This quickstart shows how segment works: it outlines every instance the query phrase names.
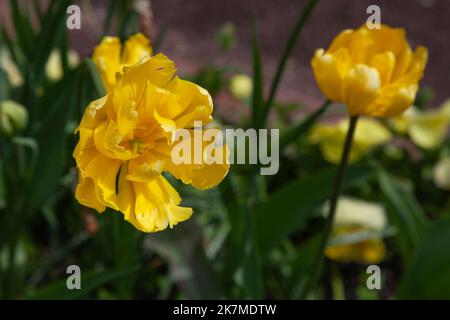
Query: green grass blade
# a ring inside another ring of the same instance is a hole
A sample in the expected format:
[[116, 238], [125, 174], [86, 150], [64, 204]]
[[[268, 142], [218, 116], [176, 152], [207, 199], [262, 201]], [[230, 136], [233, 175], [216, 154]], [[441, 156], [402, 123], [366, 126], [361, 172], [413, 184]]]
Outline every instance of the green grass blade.
[[116, 11], [118, 2], [118, 0], [111, 0], [108, 7], [106, 17], [104, 23], [103, 30], [104, 34], [107, 34], [110, 28], [111, 23], [112, 19], [113, 16]]
[[36, 82], [39, 83], [42, 79], [45, 73], [45, 65], [53, 48], [59, 44], [66, 29], [65, 23], [66, 21], [66, 10], [69, 4], [69, 0], [61, 0], [56, 3], [52, 11], [48, 10], [45, 17], [46, 22], [42, 27], [41, 32], [37, 40], [36, 56], [33, 60], [33, 64]]
[[253, 24], [252, 40], [253, 72], [253, 87], [252, 110], [252, 122], [254, 127], [258, 128], [262, 125], [263, 107], [263, 70], [261, 58], [261, 49], [258, 37], [257, 30], [256, 22], [254, 19]]
[[85, 63], [87, 67], [92, 80], [93, 80], [95, 86], [98, 94], [100, 98], [106, 94], [106, 93], [100, 76], [98, 72], [97, 68], [94, 63], [90, 58], [85, 59]]
[[272, 82], [270, 90], [269, 97], [264, 107], [263, 116], [263, 121], [266, 121], [267, 116], [273, 104], [276, 94], [278, 88], [283, 75], [286, 64], [294, 49], [300, 34], [304, 26], [308, 20], [312, 12], [318, 1], [319, 0], [310, 0], [306, 5], [302, 11], [293, 30], [285, 47], [281, 57], [279, 61], [275, 76]]
[[390, 221], [394, 224], [397, 229], [397, 240], [404, 257], [409, 261], [424, 233], [427, 223], [424, 212], [413, 195], [397, 180], [383, 169], [378, 166], [377, 171], [378, 182], [380, 186], [384, 201]]

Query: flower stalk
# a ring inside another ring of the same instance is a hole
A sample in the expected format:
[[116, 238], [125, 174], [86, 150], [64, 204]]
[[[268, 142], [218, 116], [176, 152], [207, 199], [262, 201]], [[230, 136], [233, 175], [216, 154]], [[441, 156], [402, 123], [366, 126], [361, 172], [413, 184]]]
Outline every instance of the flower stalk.
[[335, 217], [338, 200], [340, 195], [347, 167], [355, 130], [357, 124], [358, 116], [351, 116], [343, 150], [335, 181], [333, 192], [330, 201], [329, 209], [322, 237], [314, 264], [315, 268], [312, 270], [312, 274], [307, 283], [302, 295], [302, 299], [306, 298], [309, 292], [315, 288], [323, 269], [324, 261], [324, 251], [329, 240], [330, 235]]

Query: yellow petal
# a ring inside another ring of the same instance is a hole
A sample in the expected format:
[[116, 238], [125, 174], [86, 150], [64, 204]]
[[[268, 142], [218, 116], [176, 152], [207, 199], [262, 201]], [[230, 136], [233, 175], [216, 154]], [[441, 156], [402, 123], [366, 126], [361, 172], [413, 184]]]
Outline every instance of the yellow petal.
[[379, 94], [381, 84], [379, 74], [377, 69], [360, 64], [350, 70], [344, 82], [344, 102], [346, 103], [350, 115], [362, 115], [367, 114], [367, 109]]
[[157, 156], [149, 152], [148, 152], [139, 157], [129, 161], [128, 170], [127, 180], [141, 182], [146, 182], [150, 181], [161, 174], [164, 168], [165, 162], [164, 160], [160, 160]]
[[[347, 263], [352, 262], [364, 264], [373, 264], [380, 263], [384, 259], [386, 250], [383, 241], [377, 238], [372, 238], [354, 243], [350, 243], [327, 246], [325, 250], [325, 255], [330, 259], [338, 262]], [[366, 229], [356, 226], [344, 226], [333, 229], [332, 234], [332, 239], [336, 237], [349, 236], [355, 233], [364, 231]]]
[[121, 64], [120, 59], [121, 46], [119, 38], [115, 37], [104, 37], [100, 44], [95, 48], [92, 58], [98, 69], [100, 73], [101, 78], [106, 91], [110, 92], [114, 85], [116, 81], [115, 74], [120, 71], [119, 69]]
[[178, 223], [188, 219], [192, 213], [192, 209], [178, 206], [181, 200], [178, 194], [164, 177], [160, 176], [150, 182], [146, 183], [133, 182], [133, 186], [136, 194], [136, 203], [135, 207], [136, 223], [137, 228], [145, 232], [154, 232], [163, 230], [170, 226], [171, 228]]
[[84, 171], [84, 176], [91, 179], [95, 185], [95, 194], [97, 198], [104, 205], [118, 210], [116, 194], [116, 179], [121, 165], [121, 161], [108, 158], [98, 152], [92, 159], [86, 167]]
[[129, 175], [128, 165], [126, 163], [121, 165], [118, 179], [117, 192], [117, 205], [119, 209], [124, 215], [124, 219], [134, 224], [135, 218], [135, 200], [136, 202], [135, 192], [133, 187], [132, 182], [125, 178]]
[[380, 76], [381, 84], [384, 85], [389, 83], [395, 66], [395, 56], [393, 52], [389, 51], [387, 52], [381, 53], [373, 56], [371, 65], [375, 68], [376, 68]]
[[450, 159], [449, 157], [445, 157], [441, 159], [440, 159], [438, 163], [434, 166], [433, 171], [433, 181], [437, 187], [438, 187], [445, 190], [450, 190]]
[[97, 149], [105, 156], [110, 158], [124, 160], [128, 160], [134, 158], [138, 156], [137, 150], [133, 151], [131, 147], [127, 148], [123, 138], [120, 133], [116, 123], [113, 121], [109, 120], [101, 122], [95, 129], [94, 132], [94, 142]]
[[338, 50], [342, 48], [348, 48], [350, 44], [350, 42], [354, 33], [354, 30], [348, 29], [341, 31], [333, 40], [328, 51], [328, 52], [333, 53]]
[[211, 116], [213, 109], [213, 104], [212, 99], [208, 91], [197, 85], [191, 82], [179, 79], [177, 80], [177, 99], [182, 111], [175, 119], [178, 128], [192, 128], [194, 124], [194, 121], [201, 121], [204, 126], [212, 120]]
[[125, 43], [122, 60], [122, 63], [126, 65], [131, 65], [136, 63], [147, 57], [151, 56], [152, 52], [152, 48], [151, 48], [149, 39], [141, 33], [138, 33], [129, 37]]
[[[211, 141], [202, 141], [207, 139], [200, 134], [194, 134], [194, 130], [190, 130], [190, 143], [194, 145], [193, 148], [196, 146], [200, 146], [201, 150], [198, 150], [202, 157], [201, 163], [195, 163], [194, 154], [197, 151], [191, 149], [189, 163], [175, 163], [172, 161], [174, 156], [168, 161], [167, 161], [165, 169], [178, 179], [180, 179], [183, 183], [191, 185], [201, 190], [210, 188], [215, 186], [221, 182], [228, 172], [229, 168], [229, 161], [228, 163], [229, 151], [227, 145], [214, 145], [215, 137], [211, 135]], [[181, 141], [176, 143], [174, 147], [183, 142]], [[206, 130], [204, 130], [203, 135], [206, 135]]]
[[441, 145], [446, 137], [448, 126], [450, 122], [450, 118], [444, 114], [439, 112], [420, 112], [412, 116], [408, 117], [408, 133], [413, 142], [424, 149], [435, 149]]
[[343, 76], [339, 73], [338, 63], [332, 54], [325, 53], [323, 49], [317, 50], [311, 63], [316, 81], [320, 89], [327, 98], [335, 101], [339, 102], [343, 101]]
[[90, 178], [84, 177], [80, 170], [78, 176], [79, 181], [75, 193], [75, 199], [83, 205], [92, 208], [96, 210], [100, 213], [104, 211], [106, 207], [97, 197], [95, 190], [95, 185], [94, 181]]
[[107, 108], [106, 103], [109, 96], [105, 96], [101, 98], [93, 101], [89, 104], [85, 110], [81, 121], [78, 128], [86, 128], [93, 129], [102, 121], [106, 120], [106, 110]]

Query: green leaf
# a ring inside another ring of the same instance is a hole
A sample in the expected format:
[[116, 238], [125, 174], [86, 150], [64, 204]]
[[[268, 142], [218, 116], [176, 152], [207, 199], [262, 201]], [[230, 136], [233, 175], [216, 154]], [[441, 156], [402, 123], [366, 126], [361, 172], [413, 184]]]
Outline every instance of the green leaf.
[[[23, 66], [23, 57], [19, 54], [18, 49], [13, 42], [9, 36], [6, 30], [3, 26], [0, 26], [1, 37], [2, 43], [3, 41], [6, 45], [10, 54], [12, 61], [16, 64], [18, 68], [22, 68]], [[19, 71], [23, 72], [23, 69]]]
[[448, 299], [450, 296], [450, 257], [449, 253], [450, 233], [450, 219], [444, 218], [433, 222], [427, 232], [410, 267], [406, 272], [401, 283], [398, 293], [398, 299]]
[[107, 35], [111, 24], [112, 18], [117, 9], [118, 0], [111, 0], [109, 3], [105, 20], [104, 21], [103, 32]]
[[33, 1], [33, 5], [34, 11], [36, 14], [37, 18], [38, 18], [41, 25], [42, 25], [44, 21], [44, 17], [40, 2], [38, 1]]
[[230, 225], [230, 231], [226, 243], [224, 253], [224, 266], [222, 274], [229, 292], [232, 288], [233, 280], [245, 291], [247, 297], [256, 298], [263, 298], [263, 282], [262, 267], [256, 239], [254, 217], [255, 212], [253, 208], [249, 208], [248, 204], [241, 197], [234, 175], [231, 171], [219, 186], [222, 201], [226, 208]]
[[51, 7], [47, 11], [44, 19], [45, 23], [41, 27], [41, 31], [36, 42], [36, 54], [33, 60], [33, 66], [37, 83], [43, 78], [45, 70], [44, 66], [45, 66], [51, 52], [60, 42], [66, 30], [65, 22], [66, 20], [66, 10], [69, 5], [69, 0], [51, 1]]
[[35, 139], [31, 137], [14, 137], [12, 140], [13, 143], [19, 146], [29, 149], [31, 152], [31, 157], [28, 162], [27, 165], [27, 170], [26, 174], [28, 179], [32, 169], [35, 165], [37, 161], [39, 154], [39, 147]]
[[[333, 181], [336, 174], [336, 168], [329, 168], [305, 178], [287, 184], [272, 194], [268, 200], [257, 206], [255, 217], [257, 236], [260, 251], [263, 255], [279, 243], [295, 230], [298, 230], [305, 226], [306, 222], [313, 214], [315, 209], [327, 200], [330, 196], [332, 192], [332, 185], [329, 181]], [[344, 181], [343, 188], [347, 188], [368, 180], [371, 175], [371, 171], [369, 167], [357, 166], [350, 167]]]
[[310, 0], [306, 5], [302, 11], [283, 51], [283, 53], [279, 61], [276, 73], [273, 81], [272, 82], [269, 97], [264, 107], [263, 116], [263, 121], [265, 122], [268, 114], [273, 104], [276, 94], [279, 85], [287, 62], [292, 53], [292, 52], [296, 45], [299, 36], [304, 26], [308, 20], [318, 0]]
[[8, 77], [2, 68], [0, 68], [0, 101], [8, 99], [10, 95], [10, 86], [9, 82]]
[[295, 299], [300, 297], [302, 292], [304, 291], [307, 284], [307, 278], [311, 275], [312, 271], [316, 266], [314, 264], [316, 260], [315, 258], [320, 247], [321, 242], [323, 235], [321, 232], [319, 232], [313, 236], [305, 241], [298, 249], [295, 258], [291, 263], [291, 267], [293, 271], [293, 273], [288, 282], [289, 288], [290, 293], [291, 291], [290, 297]]
[[18, 4], [17, 0], [11, 0], [10, 3], [11, 8], [14, 27], [16, 34], [18, 43], [21, 49], [24, 53], [27, 58], [30, 59], [32, 52], [31, 48], [34, 42], [34, 38], [33, 29], [30, 21], [26, 17], [21, 14], [21, 9]]
[[252, 109], [252, 120], [254, 128], [260, 128], [263, 124], [262, 122], [263, 120], [263, 70], [261, 58], [261, 48], [259, 42], [257, 31], [256, 20], [253, 21], [252, 44], [253, 66], [253, 86]]
[[3, 171], [2, 159], [0, 159], [0, 210], [5, 208], [7, 204], [6, 201], [7, 197], [6, 190], [6, 183]]
[[42, 289], [30, 293], [26, 295], [27, 299], [37, 300], [58, 299], [66, 300], [69, 299], [79, 299], [87, 296], [92, 291], [97, 288], [137, 272], [142, 267], [139, 265], [134, 265], [132, 266], [119, 268], [103, 271], [97, 271], [83, 272], [81, 269], [81, 289], [71, 290], [67, 289], [67, 278], [56, 282]]
[[284, 132], [282, 134], [280, 140], [280, 147], [281, 149], [293, 142], [294, 142], [300, 137], [307, 132], [326, 111], [331, 103], [328, 99], [318, 110], [312, 113], [301, 122], [289, 128]]
[[68, 74], [50, 90], [45, 98], [40, 99], [43, 104], [51, 106], [46, 113], [41, 105], [41, 110], [43, 118], [38, 127], [33, 130], [33, 134], [39, 146], [39, 155], [36, 161], [36, 165], [33, 172], [30, 184], [27, 189], [26, 213], [32, 213], [42, 205], [54, 191], [58, 184], [62, 173], [65, 167], [66, 145], [68, 136], [64, 134], [64, 130], [71, 115], [75, 104], [76, 99], [73, 98], [75, 94], [75, 86], [70, 87], [69, 84], [72, 83], [78, 71], [78, 69], [66, 73]]
[[90, 58], [85, 59], [85, 63], [87, 67], [95, 86], [99, 97], [103, 97], [106, 93], [100, 76], [98, 72], [97, 68], [94, 63]]
[[[263, 278], [261, 260], [257, 245], [254, 229], [254, 222], [251, 221], [252, 217], [248, 217], [246, 225], [248, 225], [245, 235], [245, 240], [241, 243], [242, 259], [239, 266], [234, 275], [237, 284], [245, 290], [246, 297], [253, 299], [262, 299], [264, 296]], [[254, 212], [247, 212], [252, 216]]]
[[407, 261], [412, 255], [422, 237], [426, 227], [427, 222], [423, 210], [417, 202], [413, 195], [397, 180], [378, 166], [377, 173], [378, 181], [382, 191], [384, 203], [386, 207], [389, 219], [393, 225], [397, 228], [397, 238], [400, 249]]

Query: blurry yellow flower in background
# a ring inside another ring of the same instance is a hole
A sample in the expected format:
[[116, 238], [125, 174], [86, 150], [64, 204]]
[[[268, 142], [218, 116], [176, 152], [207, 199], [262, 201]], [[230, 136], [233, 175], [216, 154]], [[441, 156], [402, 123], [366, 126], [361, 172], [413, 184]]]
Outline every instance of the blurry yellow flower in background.
[[447, 156], [440, 159], [433, 169], [433, 180], [435, 185], [439, 188], [446, 190], [450, 190], [450, 157]]
[[[51, 53], [47, 61], [45, 68], [46, 74], [49, 79], [53, 81], [59, 81], [63, 76], [63, 65], [61, 57], [60, 49], [54, 49]], [[67, 55], [67, 62], [69, 68], [75, 68], [79, 63], [79, 57], [75, 50], [68, 50]]]
[[106, 92], [110, 92], [116, 83], [116, 73], [122, 73], [124, 67], [130, 66], [135, 64], [143, 59], [152, 55], [152, 50], [149, 39], [140, 33], [134, 35], [129, 37], [123, 47], [118, 37], [104, 37], [100, 44], [95, 48], [92, 58], [98, 69]]
[[330, 100], [346, 104], [349, 115], [388, 116], [397, 116], [411, 106], [415, 98], [418, 88], [418, 83], [422, 76], [427, 61], [428, 53], [426, 48], [419, 46], [413, 53], [406, 39], [404, 30], [382, 25], [380, 29], [369, 29], [364, 25], [356, 30], [344, 30], [334, 39], [328, 50], [318, 49], [311, 62], [317, 84], [324, 95]]
[[233, 96], [239, 99], [245, 99], [249, 98], [252, 94], [253, 88], [253, 79], [248, 76], [244, 74], [234, 75], [230, 80], [230, 82], [229, 89]]
[[23, 83], [23, 78], [17, 66], [13, 61], [10, 56], [9, 51], [5, 50], [0, 50], [0, 66], [6, 73], [9, 81], [12, 87], [17, 87], [22, 85]]
[[0, 135], [9, 136], [13, 136], [19, 133], [27, 127], [28, 121], [28, 112], [26, 108], [22, 105], [14, 101], [10, 100], [0, 101]]
[[423, 111], [414, 107], [410, 109], [401, 116], [391, 120], [396, 131], [402, 133], [407, 133], [413, 142], [420, 147], [426, 149], [436, 149], [442, 144], [446, 137], [450, 123], [450, 100], [446, 100], [438, 110]]
[[[311, 130], [309, 137], [310, 143], [319, 145], [320, 150], [324, 158], [329, 162], [336, 165], [340, 162], [349, 123], [348, 119], [343, 119], [338, 122], [333, 124], [328, 124], [320, 123], [315, 125]], [[350, 163], [356, 161], [367, 154], [371, 150], [376, 147], [387, 142], [391, 139], [391, 134], [384, 126], [377, 121], [369, 118], [363, 118], [359, 120], [354, 135], [352, 147], [349, 158]]]
[[387, 225], [386, 215], [383, 207], [377, 203], [368, 202], [348, 197], [341, 197], [339, 200], [330, 241], [338, 242], [345, 237], [348, 239], [353, 236], [363, 235], [364, 239], [359, 241], [358, 239], [343, 241], [339, 244], [326, 246], [325, 255], [330, 259], [340, 262], [354, 262], [368, 264], [379, 263], [385, 258], [385, 246], [382, 239], [379, 235], [379, 232], [383, 231]]
[[[201, 121], [205, 124], [211, 121], [213, 106], [211, 97], [206, 90], [190, 82], [177, 78], [174, 63], [161, 53], [143, 60], [133, 66], [123, 69], [123, 74], [118, 76], [116, 85], [106, 96], [91, 103], [86, 109], [78, 130], [80, 138], [74, 153], [79, 173], [79, 181], [76, 191], [76, 198], [82, 204], [102, 212], [107, 206], [124, 213], [124, 218], [140, 230], [146, 232], [156, 232], [175, 225], [191, 216], [193, 209], [179, 206], [182, 198], [161, 173], [166, 172], [199, 189], [205, 189], [217, 185], [227, 174], [229, 166], [226, 162], [222, 164], [174, 164], [171, 160], [171, 151], [176, 145], [174, 138], [177, 128], [193, 128], [194, 121]], [[226, 146], [217, 146], [214, 151], [227, 155]]]

